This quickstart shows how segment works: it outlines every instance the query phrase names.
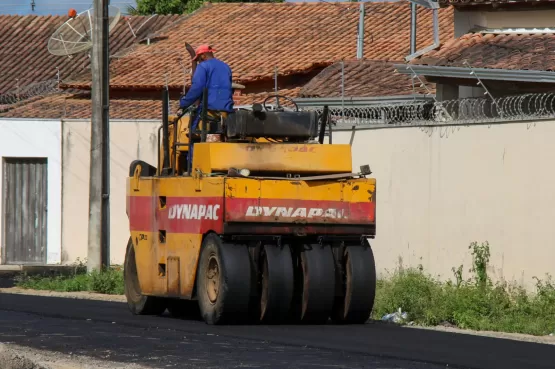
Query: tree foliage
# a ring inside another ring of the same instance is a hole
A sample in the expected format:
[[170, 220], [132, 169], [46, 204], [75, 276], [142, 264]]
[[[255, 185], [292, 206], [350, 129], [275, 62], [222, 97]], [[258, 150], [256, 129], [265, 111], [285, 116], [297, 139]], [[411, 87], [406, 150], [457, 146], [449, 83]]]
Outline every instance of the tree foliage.
[[[127, 12], [131, 15], [140, 15], [161, 14], [159, 15], [168, 14], [181, 14], [190, 13], [201, 7], [206, 0], [137, 0], [137, 6], [136, 8], [129, 6]], [[210, 2], [240, 2], [242, 1], [230, 0], [213, 0]], [[283, 0], [258, 0], [258, 2], [283, 2]]]

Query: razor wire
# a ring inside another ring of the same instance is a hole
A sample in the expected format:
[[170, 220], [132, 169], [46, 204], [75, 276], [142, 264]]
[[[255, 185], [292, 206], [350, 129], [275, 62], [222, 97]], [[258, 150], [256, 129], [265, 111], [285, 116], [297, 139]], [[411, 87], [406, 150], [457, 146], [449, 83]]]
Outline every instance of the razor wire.
[[0, 106], [7, 106], [23, 102], [37, 96], [41, 97], [49, 94], [59, 92], [58, 86], [59, 82], [57, 78], [49, 80], [33, 83], [23, 86], [16, 87], [9, 91], [5, 93], [0, 95]]
[[[329, 107], [329, 118], [335, 126], [359, 126], [363, 127], [382, 126], [440, 125], [459, 124], [474, 124], [509, 121], [523, 121], [547, 119], [555, 119], [555, 93], [528, 93], [519, 95], [507, 96], [493, 99], [486, 97], [457, 99], [444, 101], [424, 100], [416, 100], [408, 102], [375, 104], [362, 106]], [[305, 106], [300, 110], [317, 111], [320, 115], [323, 111], [323, 106]]]

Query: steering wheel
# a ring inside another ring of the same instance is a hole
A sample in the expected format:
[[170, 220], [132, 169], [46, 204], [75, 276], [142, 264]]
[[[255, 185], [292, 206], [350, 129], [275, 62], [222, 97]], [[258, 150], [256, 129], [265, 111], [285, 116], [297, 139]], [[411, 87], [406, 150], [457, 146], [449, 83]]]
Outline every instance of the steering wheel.
[[[270, 111], [269, 110], [266, 105], [266, 102], [271, 98], [283, 98], [286, 100], [287, 100], [292, 103], [295, 107], [295, 112], [297, 112], [299, 111], [299, 107], [298, 106], [291, 98], [281, 95], [269, 95], [263, 102], [263, 106], [266, 111]], [[279, 101], [278, 102], [279, 104]]]

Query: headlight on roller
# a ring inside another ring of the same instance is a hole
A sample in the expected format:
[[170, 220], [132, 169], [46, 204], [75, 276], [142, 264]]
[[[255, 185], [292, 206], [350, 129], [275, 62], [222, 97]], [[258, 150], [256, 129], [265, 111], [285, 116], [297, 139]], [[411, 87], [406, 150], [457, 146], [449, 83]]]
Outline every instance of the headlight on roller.
[[249, 170], [245, 168], [244, 168], [240, 170], [239, 169], [239, 173], [243, 176], [249, 176], [250, 174], [250, 170]]

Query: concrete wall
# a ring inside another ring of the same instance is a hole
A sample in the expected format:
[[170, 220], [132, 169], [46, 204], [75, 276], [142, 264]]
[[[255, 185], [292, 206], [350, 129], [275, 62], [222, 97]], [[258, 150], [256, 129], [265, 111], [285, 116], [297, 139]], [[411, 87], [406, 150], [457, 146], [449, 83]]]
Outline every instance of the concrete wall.
[[504, 278], [531, 286], [533, 276], [544, 277], [546, 273], [555, 273], [555, 228], [553, 224], [555, 213], [551, 166], [555, 159], [555, 121], [550, 122], [501, 124], [432, 128], [391, 128], [334, 133], [334, 143], [353, 143], [354, 170], [363, 164], [369, 164], [377, 181], [377, 236], [373, 243], [379, 272], [395, 269], [399, 264], [414, 266], [422, 265], [426, 271], [444, 278], [452, 278], [451, 268], [463, 264], [466, 277], [471, 266], [471, 256], [467, 246], [473, 241], [489, 241], [491, 249], [491, 273], [494, 278]]
[[[23, 157], [46, 158], [48, 163], [47, 216], [47, 264], [56, 264], [60, 262], [61, 252], [61, 233], [62, 183], [61, 178], [62, 174], [61, 147], [61, 126], [60, 121], [42, 120], [2, 119], [0, 123], [1, 128], [0, 141], [0, 157]], [[0, 226], [0, 234], [1, 246], [4, 248], [2, 230]], [[0, 160], [0, 172], [3, 177], [3, 160]], [[2, 186], [4, 181], [0, 179], [0, 194], [3, 194]], [[3, 224], [2, 213], [0, 211], [0, 224]], [[2, 196], [0, 201], [4, 201]]]
[[[555, 197], [552, 192], [550, 164], [555, 161], [555, 150], [551, 137], [555, 137], [555, 121], [549, 122], [481, 125], [434, 128], [393, 128], [334, 132], [334, 143], [349, 143], [352, 138], [354, 167], [369, 163], [377, 179], [377, 237], [373, 242], [379, 273], [391, 271], [399, 265], [422, 266], [428, 271], [443, 278], [452, 278], [451, 268], [463, 264], [466, 277], [471, 264], [469, 244], [474, 241], [490, 243], [492, 255], [490, 272], [493, 277], [516, 281], [531, 287], [533, 277], [555, 272], [555, 228], [551, 225], [555, 212]], [[87, 250], [89, 153], [90, 124], [86, 122], [63, 122], [64, 151], [62, 262], [71, 263], [77, 258], [85, 258]], [[137, 158], [156, 164], [156, 132], [159, 122], [111, 122], [111, 261], [122, 264], [128, 235], [128, 223], [125, 211], [125, 180], [130, 162]]]
[[[122, 264], [129, 235], [129, 227], [126, 212], [126, 179], [131, 161], [140, 159], [156, 166], [157, 154], [157, 130], [161, 123], [152, 121], [121, 121], [111, 120], [110, 125], [110, 200], [111, 248], [110, 255], [111, 263]], [[64, 144], [63, 151], [64, 169], [63, 184], [64, 188], [63, 203], [62, 263], [72, 263], [78, 258], [85, 260], [87, 253], [87, 238], [89, 199], [90, 130], [90, 121], [63, 121], [63, 134]]]

